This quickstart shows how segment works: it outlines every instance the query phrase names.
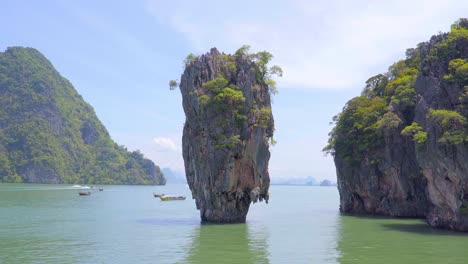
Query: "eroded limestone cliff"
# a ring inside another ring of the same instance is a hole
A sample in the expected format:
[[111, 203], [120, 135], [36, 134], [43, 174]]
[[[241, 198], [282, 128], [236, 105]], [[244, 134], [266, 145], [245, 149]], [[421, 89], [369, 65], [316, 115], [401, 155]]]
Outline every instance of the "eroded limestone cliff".
[[251, 56], [240, 51], [233, 55], [224, 54], [213, 48], [210, 52], [198, 57], [187, 57], [186, 66], [180, 82], [180, 88], [186, 120], [183, 131], [183, 155], [187, 180], [203, 222], [231, 223], [244, 222], [251, 202], [268, 200], [269, 177], [268, 166], [270, 156], [269, 141], [273, 137], [274, 125], [270, 102], [270, 88], [267, 82], [270, 72]]
[[453, 25], [450, 32], [432, 37], [430, 41], [420, 44], [414, 49], [407, 50], [407, 58], [392, 65], [387, 73], [378, 75], [369, 79], [361, 96], [350, 100], [340, 114], [335, 118], [336, 126], [332, 132], [327, 150], [333, 154], [336, 166], [340, 196], [341, 211], [346, 213], [373, 214], [400, 217], [425, 217], [430, 226], [462, 231], [468, 231], [468, 150], [467, 146], [468, 82], [468, 20], [462, 19]]

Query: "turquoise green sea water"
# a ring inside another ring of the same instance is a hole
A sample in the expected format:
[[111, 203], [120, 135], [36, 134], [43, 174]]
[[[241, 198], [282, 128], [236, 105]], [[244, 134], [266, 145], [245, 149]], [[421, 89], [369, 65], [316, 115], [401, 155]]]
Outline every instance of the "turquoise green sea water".
[[[104, 192], [94, 191], [91, 196], [80, 197], [69, 185], [23, 185], [0, 184], [0, 263], [360, 263], [468, 263], [468, 235], [430, 229], [421, 220], [390, 219], [341, 216], [338, 211], [338, 193], [335, 187], [272, 186], [270, 190], [271, 199], [269, 204], [252, 204], [246, 224], [234, 225], [200, 225], [198, 213], [186, 185], [148, 186], [104, 186]], [[189, 198], [184, 201], [162, 202], [152, 196], [152, 192], [182, 194]]]

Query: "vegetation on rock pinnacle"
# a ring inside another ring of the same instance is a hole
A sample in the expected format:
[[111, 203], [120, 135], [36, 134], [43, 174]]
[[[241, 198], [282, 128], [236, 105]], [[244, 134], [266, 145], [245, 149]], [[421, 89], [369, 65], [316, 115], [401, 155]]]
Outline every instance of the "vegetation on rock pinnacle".
[[[198, 56], [191, 54], [184, 61], [185, 68], [179, 86], [183, 98], [182, 102], [186, 118], [183, 134], [183, 155], [187, 180], [201, 217], [202, 221], [222, 223], [244, 222], [251, 203], [264, 200], [268, 201], [269, 178], [268, 165], [270, 156], [269, 144], [273, 144], [274, 123], [271, 107], [271, 94], [276, 93], [276, 83], [272, 80], [273, 75], [282, 76], [281, 67], [268, 65], [273, 56], [269, 53], [264, 51], [253, 54], [248, 53], [249, 46], [242, 46], [234, 55], [221, 53], [213, 47], [208, 53]], [[170, 88], [177, 86], [175, 81], [170, 81]]]

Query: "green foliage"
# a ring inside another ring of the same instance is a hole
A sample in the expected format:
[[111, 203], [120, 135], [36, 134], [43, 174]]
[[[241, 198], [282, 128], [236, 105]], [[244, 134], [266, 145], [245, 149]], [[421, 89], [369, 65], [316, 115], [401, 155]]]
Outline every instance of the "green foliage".
[[458, 58], [460, 57], [460, 49], [456, 47], [460, 47], [468, 45], [468, 29], [464, 27], [460, 26], [460, 24], [454, 24], [451, 29], [447, 36], [439, 43], [432, 48], [430, 53], [426, 60], [430, 63], [444, 62], [445, 61]]
[[241, 143], [240, 136], [241, 135], [233, 135], [227, 139], [225, 135], [221, 134], [219, 138], [218, 139], [218, 144], [215, 145], [215, 148], [218, 149], [231, 149]]
[[413, 136], [413, 140], [419, 144], [425, 143], [427, 140], [428, 135], [427, 132], [419, 131], [421, 132], [418, 132]]
[[220, 54], [220, 58], [225, 61], [227, 66], [228, 70], [232, 72], [236, 72], [237, 71], [237, 67], [236, 58], [237, 57], [226, 54], [222, 53], [224, 54]]
[[268, 86], [270, 94], [275, 95], [278, 93], [276, 82], [275, 80], [271, 79], [267, 79], [265, 82], [266, 85]]
[[224, 109], [230, 107], [235, 107], [241, 105], [244, 101], [245, 103], [245, 98], [242, 92], [243, 91], [233, 89], [229, 87], [227, 87], [221, 90], [214, 98], [214, 102]]
[[461, 144], [468, 141], [468, 138], [465, 127], [466, 127], [466, 121], [464, 116], [457, 112], [445, 109], [439, 109], [435, 110], [431, 108], [427, 117], [438, 123], [441, 128], [444, 132], [438, 141], [442, 143], [448, 143], [456, 145], [457, 144]]
[[268, 127], [270, 124], [272, 116], [272, 111], [270, 107], [263, 107], [259, 109], [257, 115], [256, 113], [257, 119], [256, 125], [257, 125], [263, 128], [268, 128]]
[[196, 60], [197, 56], [192, 53], [190, 53], [190, 55], [189, 53], [185, 59], [184, 58], [184, 63], [185, 67], [189, 66], [190, 64]]
[[202, 94], [198, 96], [202, 106], [208, 106], [211, 102], [215, 108], [222, 110], [232, 110], [235, 112], [241, 109], [244, 102], [245, 102], [245, 98], [241, 90], [237, 86], [230, 84], [224, 77], [218, 75], [218, 77], [201, 85], [203, 89], [198, 92]]
[[205, 89], [198, 91], [202, 94], [197, 98], [201, 99], [200, 104], [204, 107], [212, 105], [219, 112], [231, 113], [234, 117], [234, 119], [238, 122], [239, 126], [248, 117], [241, 113], [245, 101], [245, 97], [241, 90], [236, 85], [230, 84], [224, 77], [220, 76], [216, 78], [203, 84], [201, 87]]
[[36, 50], [28, 48], [10, 48], [0, 54], [0, 182], [36, 182], [40, 183], [57, 182], [63, 183], [126, 184], [164, 184], [165, 180], [158, 167], [137, 152], [130, 152], [112, 141], [106, 129], [98, 119], [92, 107], [83, 100], [70, 83], [59, 74], [48, 60]]
[[210, 96], [209, 96], [205, 94], [202, 94], [198, 96], [198, 99], [201, 106], [204, 107], [210, 102]]
[[270, 71], [269, 70], [268, 64], [273, 57], [274, 56], [270, 53], [266, 51], [262, 51], [255, 54], [254, 57], [256, 59], [256, 63], [258, 67], [258, 69], [259, 81], [263, 81], [267, 78]]
[[455, 72], [457, 68], [458, 68], [466, 63], [466, 60], [461, 58], [457, 58], [450, 61], [449, 64], [448, 70], [451, 72]]
[[446, 130], [461, 129], [462, 129], [465, 123], [465, 118], [459, 113], [458, 112], [445, 109], [430, 109], [429, 112], [428, 117], [438, 122], [441, 127]]
[[336, 125], [330, 134], [328, 144], [324, 149], [324, 151], [355, 164], [359, 163], [365, 154], [379, 146], [382, 141], [382, 137], [380, 133], [376, 133], [379, 126], [379, 121], [383, 116], [386, 111], [387, 106], [383, 98], [377, 97], [370, 99], [364, 96], [360, 96], [349, 101], [341, 114], [334, 118]]
[[274, 146], [278, 143], [277, 142], [272, 136], [270, 139], [270, 143], [273, 147]]
[[461, 40], [468, 40], [468, 28], [462, 27], [459, 24], [458, 26], [454, 26], [452, 27], [450, 32], [449, 33], [447, 40], [448, 43], [452, 43]]
[[[199, 95], [198, 97], [201, 107], [213, 107], [215, 111], [224, 116], [229, 116], [233, 118], [224, 119], [221, 121], [225, 123], [231, 120], [236, 122], [238, 126], [242, 126], [243, 122], [247, 120], [247, 116], [242, 113], [244, 103], [246, 99], [239, 87], [229, 83], [223, 76], [218, 76], [218, 77], [203, 84], [202, 85], [202, 89], [198, 90]], [[240, 142], [240, 135], [229, 135], [229, 137], [223, 134], [218, 134], [217, 137], [218, 144], [215, 146], [217, 149], [232, 148]], [[223, 126], [227, 124], [219, 124]]]
[[418, 74], [418, 70], [414, 68], [405, 68], [406, 63], [405, 61], [401, 61], [391, 66], [389, 71], [392, 77], [388, 83], [386, 87], [386, 95], [393, 95], [398, 87], [409, 87], [413, 86], [415, 80]]
[[455, 82], [462, 88], [459, 95], [459, 103], [454, 106], [457, 111], [443, 110], [430, 110], [427, 118], [436, 121], [443, 133], [438, 142], [454, 144], [461, 144], [468, 141], [466, 118], [468, 114], [468, 60], [464, 54], [465, 48], [468, 44], [468, 20], [462, 19], [453, 25], [451, 31], [447, 34], [441, 34], [432, 38], [430, 42], [419, 44], [417, 48], [407, 50], [405, 59], [401, 60], [390, 66], [387, 73], [376, 75], [367, 80], [361, 96], [350, 100], [340, 114], [334, 118], [335, 126], [330, 133], [328, 144], [324, 149], [325, 152], [333, 154], [356, 165], [365, 157], [365, 151], [369, 152], [379, 147], [379, 138], [394, 129], [399, 129], [402, 125], [406, 127], [401, 131], [402, 135], [411, 136], [414, 141], [420, 145], [427, 141], [429, 136], [418, 123], [412, 123], [415, 114], [416, 96], [415, 86], [416, 80], [420, 75], [437, 74], [447, 66], [447, 75], [443, 78], [450, 82]]
[[413, 135], [424, 130], [423, 129], [417, 122], [412, 122], [412, 124], [408, 126], [405, 127], [401, 132], [402, 135]]
[[270, 75], [275, 75], [279, 77], [282, 77], [283, 73], [283, 72], [282, 68], [277, 65], [272, 65], [274, 66], [270, 67], [269, 71]]
[[408, 136], [412, 136], [413, 140], [418, 143], [421, 144], [426, 142], [427, 138], [427, 132], [424, 132], [422, 127], [416, 122], [413, 122], [412, 124], [404, 128], [401, 132], [402, 135]]
[[278, 65], [274, 65], [269, 68], [268, 65], [269, 61], [274, 57], [271, 53], [264, 51], [255, 54], [256, 62], [258, 67], [257, 78], [259, 82], [264, 83], [268, 86], [271, 94], [277, 94], [277, 90], [276, 83], [272, 78], [273, 75], [278, 75], [276, 76], [282, 77], [283, 73], [282, 69]]
[[408, 85], [402, 85], [397, 87], [395, 94], [391, 97], [391, 101], [393, 105], [398, 105], [399, 109], [404, 115], [406, 120], [411, 120], [413, 116], [412, 116], [414, 112], [414, 107], [416, 103], [416, 96], [414, 88]]
[[251, 49], [250, 45], [244, 45], [238, 49], [235, 53], [235, 56], [247, 56], [249, 53], [250, 47]]
[[381, 97], [384, 95], [385, 89], [388, 83], [388, 77], [383, 74], [379, 74], [370, 78], [366, 81], [366, 85], [362, 93], [362, 95], [363, 95], [370, 99], [377, 96]]
[[397, 128], [402, 124], [402, 120], [396, 114], [392, 112], [388, 112], [383, 115], [383, 118], [378, 121], [377, 122], [377, 128], [381, 131], [390, 131]]
[[467, 83], [468, 83], [468, 61], [464, 59], [460, 58], [452, 59], [449, 63], [448, 72], [450, 72], [446, 75], [444, 77], [445, 80], [453, 82], [457, 82], [463, 85]]
[[[277, 90], [276, 83], [273, 79], [273, 75], [274, 76], [282, 77], [283, 71], [281, 67], [277, 65], [269, 66], [269, 62], [273, 59], [273, 55], [266, 51], [261, 51], [254, 54], [245, 54], [247, 53], [249, 46], [244, 46], [236, 52], [236, 56], [238, 54], [248, 55], [247, 56], [255, 61], [257, 68], [257, 81], [268, 86], [271, 95], [277, 94]], [[246, 50], [245, 47], [248, 47]]]
[[[235, 147], [240, 141], [240, 130], [248, 126], [259, 126], [266, 129], [268, 135], [272, 134], [274, 129], [272, 119], [271, 108], [262, 107], [257, 105], [256, 97], [263, 96], [267, 88], [270, 94], [277, 94], [276, 82], [272, 79], [273, 75], [282, 77], [283, 71], [278, 65], [269, 66], [268, 64], [274, 55], [264, 51], [253, 54], [249, 54], [249, 50], [250, 46], [244, 45], [236, 51], [235, 55], [221, 54], [217, 55], [214, 59], [215, 68], [217, 71], [217, 77], [202, 84], [201, 87], [190, 93], [192, 96], [197, 95], [201, 112], [208, 113], [215, 118], [214, 123], [221, 127], [233, 127], [237, 126], [238, 131], [225, 130], [211, 131], [211, 135], [217, 140], [216, 149], [222, 149]], [[253, 66], [256, 76], [256, 82], [252, 84], [253, 96], [254, 101], [253, 106], [248, 108], [246, 104], [246, 98], [241, 89], [231, 82], [236, 80], [238, 63], [245, 61], [246, 65]], [[245, 122], [251, 119], [254, 123]]]
[[455, 71], [455, 75], [454, 77], [464, 84], [468, 82], [468, 63], [466, 63], [458, 67]]
[[172, 90], [176, 89], [179, 84], [178, 83], [176, 80], [170, 80], [169, 82], [169, 86], [170, 90]]
[[220, 93], [222, 90], [228, 86], [228, 81], [222, 76], [218, 76], [218, 77], [207, 82], [202, 84], [202, 87], [206, 89], [211, 93], [216, 94]]
[[438, 142], [443, 143], [447, 143], [455, 145], [459, 144], [463, 144], [463, 143], [468, 141], [468, 138], [465, 132], [461, 130], [456, 130], [454, 131], [445, 131], [443, 135], [439, 138]]

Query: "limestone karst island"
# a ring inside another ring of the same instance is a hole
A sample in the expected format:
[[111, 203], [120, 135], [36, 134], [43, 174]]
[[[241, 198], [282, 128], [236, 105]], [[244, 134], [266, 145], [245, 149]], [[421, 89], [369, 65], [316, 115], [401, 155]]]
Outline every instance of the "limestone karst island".
[[460, 231], [468, 231], [468, 130], [468, 31], [468, 19], [462, 19], [452, 25], [450, 32], [436, 35], [426, 42], [419, 43], [416, 48], [411, 48], [406, 51], [406, 58], [390, 66], [388, 72], [371, 77], [367, 82], [361, 95], [350, 100], [339, 115], [335, 117], [336, 126], [330, 134], [329, 144], [325, 149], [333, 154], [336, 167], [340, 197], [340, 210], [345, 213], [381, 215], [387, 216], [425, 218], [430, 226]]
[[272, 75], [282, 75], [282, 69], [276, 65], [269, 67], [268, 63], [273, 56], [265, 51], [254, 54], [248, 54], [248, 46], [243, 46], [232, 55], [221, 53], [214, 47], [209, 53], [196, 57], [190, 56], [185, 60], [186, 67], [180, 81], [180, 88], [186, 120], [183, 130], [182, 147], [187, 180], [203, 222], [229, 223], [244, 222], [251, 203], [264, 200], [268, 202], [269, 196], [268, 192], [270, 181], [268, 169], [270, 155], [269, 141], [273, 142], [274, 122], [272, 114], [270, 94], [277, 91]]
[[245, 1], [170, 1], [148, 0], [126, 1], [43, 1], [3, 1], [0, 5], [0, 107], [0, 264], [49, 263], [176, 263], [197, 264], [223, 263], [361, 264], [428, 263], [468, 264], [468, 1]]

